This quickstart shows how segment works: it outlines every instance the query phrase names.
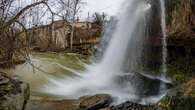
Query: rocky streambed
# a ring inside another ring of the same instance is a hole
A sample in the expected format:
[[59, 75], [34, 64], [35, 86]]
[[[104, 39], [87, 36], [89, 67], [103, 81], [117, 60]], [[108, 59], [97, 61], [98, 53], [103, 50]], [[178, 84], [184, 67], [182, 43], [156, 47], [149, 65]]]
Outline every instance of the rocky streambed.
[[[137, 103], [131, 102], [125, 102], [121, 104], [117, 105], [113, 105], [116, 99], [107, 94], [100, 94], [89, 96], [84, 96], [77, 99], [73, 99], [53, 98], [50, 96], [45, 96], [40, 93], [36, 94], [32, 91], [38, 91], [41, 85], [47, 83], [47, 79], [45, 77], [46, 74], [52, 75], [60, 78], [62, 73], [69, 75], [71, 73], [65, 69], [68, 68], [63, 69], [53, 66], [57, 64], [50, 61], [65, 65], [65, 67], [76, 69], [76, 67], [82, 68], [81, 60], [78, 60], [79, 57], [75, 55], [69, 55], [47, 54], [39, 54], [37, 60], [35, 58], [35, 64], [38, 62], [39, 65], [43, 65], [41, 69], [50, 71], [53, 70], [58, 70], [51, 73], [42, 73], [38, 71], [34, 73], [29, 70], [32, 70], [28, 64], [20, 65], [13, 70], [15, 74], [11, 76], [19, 76], [20, 81], [16, 78], [10, 78], [6, 76], [2, 73], [0, 73], [0, 110], [195, 110], [195, 103], [194, 92], [191, 90], [194, 90], [194, 80], [193, 80], [186, 84], [182, 90], [188, 90], [182, 94], [193, 94], [189, 96], [187, 95], [177, 95], [177, 93], [174, 93], [174, 97], [170, 97], [171, 95], [166, 97], [154, 105], [142, 105]], [[139, 83], [135, 83], [134, 88], [136, 88], [138, 94], [143, 97], [150, 95], [155, 95], [159, 91], [158, 87], [161, 81], [157, 80], [153, 80], [140, 74], [137, 74], [133, 76], [134, 77], [127, 75], [114, 80], [121, 84], [125, 84], [125, 80], [132, 82], [139, 80]], [[31, 88], [31, 93], [28, 85], [22, 82], [23, 81], [29, 83]], [[166, 84], [167, 88], [172, 88], [174, 85]], [[24, 66], [26, 71], [21, 71]], [[49, 57], [45, 58], [45, 55]], [[31, 97], [29, 100], [29, 95]], [[42, 55], [44, 58], [43, 60]], [[65, 61], [67, 62], [60, 62]]]
[[82, 97], [77, 100], [60, 100], [56, 101], [48, 100], [31, 100], [27, 105], [26, 110], [194, 110], [195, 108], [195, 104], [194, 106], [195, 100], [195, 98], [189, 97], [177, 98], [179, 97], [172, 97], [166, 98], [154, 105], [143, 105], [131, 102], [127, 102], [117, 105], [112, 105], [113, 100], [112, 97], [106, 94], [96, 94], [98, 95], [90, 96], [86, 96]]
[[153, 105], [143, 105], [136, 103], [134, 103], [129, 101], [118, 105], [112, 105], [115, 100], [114, 98], [107, 94], [100, 94], [89, 96], [85, 96], [78, 98], [80, 99], [76, 99], [66, 100], [68, 99], [61, 100], [41, 99], [29, 99], [30, 91], [29, 86], [15, 78], [10, 78], [6, 76], [1, 73], [0, 76], [0, 110], [195, 110], [195, 98], [191, 96], [192, 97], [181, 97], [177, 96], [171, 97], [166, 97], [157, 103]]

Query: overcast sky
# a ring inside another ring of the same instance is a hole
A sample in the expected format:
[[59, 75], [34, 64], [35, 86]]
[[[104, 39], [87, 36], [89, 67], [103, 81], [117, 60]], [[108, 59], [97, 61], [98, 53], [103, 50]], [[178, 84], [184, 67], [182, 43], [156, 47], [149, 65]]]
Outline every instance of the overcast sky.
[[[95, 12], [103, 13], [103, 12], [107, 14], [109, 16], [113, 16], [117, 14], [120, 10], [121, 6], [122, 8], [121, 4], [125, 1], [123, 0], [84, 0], [82, 1], [87, 3], [82, 7], [82, 12], [78, 15], [80, 16], [80, 20], [86, 20], [88, 16], [88, 11], [91, 17]], [[22, 7], [25, 3], [26, 4], [30, 3], [37, 0], [20, 0], [14, 4]], [[47, 20], [43, 20], [44, 24], [47, 24], [48, 21]], [[32, 19], [30, 18], [28, 22], [32, 21]], [[49, 15], [44, 18], [46, 18], [51, 15]], [[42, 19], [44, 19], [43, 17]]]
[[120, 8], [121, 8], [121, 4], [122, 4], [124, 0], [82, 0], [85, 1], [87, 4], [84, 6], [83, 11], [81, 14], [83, 17], [87, 17], [89, 11], [90, 14], [94, 14], [92, 13], [97, 12], [103, 13], [104, 12], [109, 15], [111, 16], [117, 14]]

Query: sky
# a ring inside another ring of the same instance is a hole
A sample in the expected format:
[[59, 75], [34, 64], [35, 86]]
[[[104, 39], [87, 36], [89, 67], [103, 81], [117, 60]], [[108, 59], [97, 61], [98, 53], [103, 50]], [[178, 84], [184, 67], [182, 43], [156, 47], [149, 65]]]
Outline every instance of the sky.
[[91, 15], [95, 12], [103, 13], [104, 11], [107, 15], [111, 16], [116, 15], [119, 11], [120, 7], [121, 9], [121, 4], [122, 4], [124, 0], [82, 0], [87, 3], [83, 8], [83, 12], [81, 12], [81, 16], [86, 17], [87, 17], [89, 11], [90, 15]]
[[[81, 10], [83, 11], [79, 13], [80, 20], [86, 21], [84, 20], [87, 20], [88, 15], [88, 11], [91, 17], [95, 12], [103, 13], [103, 11], [106, 15], [111, 16], [113, 16], [117, 14], [120, 11], [121, 5], [122, 4], [124, 0], [84, 0], [82, 1], [87, 3], [86, 4], [82, 6]], [[21, 6], [25, 6], [23, 5], [26, 4], [30, 3], [34, 1], [37, 1], [35, 0], [19, 0], [17, 3], [17, 5]], [[47, 24], [48, 21], [44, 20], [43, 19], [44, 24]], [[28, 21], [28, 22], [32, 21], [31, 17]], [[46, 19], [47, 17], [47, 16], [45, 17]], [[49, 16], [51, 15], [47, 15]]]

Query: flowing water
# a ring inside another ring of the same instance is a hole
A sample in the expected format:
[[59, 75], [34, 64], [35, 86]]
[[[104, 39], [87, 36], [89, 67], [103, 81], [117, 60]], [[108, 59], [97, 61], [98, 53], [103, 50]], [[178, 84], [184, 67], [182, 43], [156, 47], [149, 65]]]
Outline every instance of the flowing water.
[[164, 0], [160, 0], [161, 7], [160, 5], [161, 9], [161, 20], [162, 34], [163, 35], [162, 42], [163, 47], [162, 50], [162, 72], [164, 76], [162, 77], [166, 78], [167, 68], [167, 64], [166, 66], [167, 60], [167, 41], [166, 36], [167, 38], [166, 29], [166, 15], [165, 11], [166, 13], [165, 6], [165, 1]]
[[[105, 52], [102, 57], [100, 62], [88, 65], [84, 64], [78, 59], [74, 57], [73, 61], [69, 61], [70, 57], [66, 58], [60, 55], [56, 57], [48, 58], [33, 58], [33, 63], [44, 70], [40, 73], [31, 75], [27, 74], [21, 74], [21, 77], [25, 77], [26, 80], [33, 80], [29, 83], [35, 84], [33, 90], [42, 94], [49, 94], [50, 96], [54, 96], [64, 98], [77, 98], [81, 96], [88, 95], [100, 94], [101, 93], [106, 94], [110, 94], [116, 101], [116, 103], [120, 103], [126, 101], [131, 101], [143, 104], [148, 104], [155, 103], [165, 96], [167, 91], [166, 83], [159, 79], [155, 77], [141, 73], [132, 73], [137, 64], [140, 59], [142, 49], [135, 46], [136, 43], [144, 42], [145, 32], [144, 32], [147, 25], [147, 21], [146, 16], [150, 15], [151, 5], [145, 0], [126, 0], [121, 11], [119, 19], [121, 19], [117, 23], [114, 33], [110, 34], [112, 36], [110, 41]], [[163, 32], [163, 56], [162, 60], [163, 64], [163, 74], [166, 74], [166, 60], [167, 54], [166, 45], [166, 36], [165, 29], [166, 27], [164, 2], [165, 1], [161, 0], [161, 7], [162, 13], [161, 20], [161, 24]], [[34, 71], [30, 66], [31, 65], [27, 65], [28, 68], [19, 66], [18, 72], [23, 68], [25, 68], [24, 73], [28, 73], [29, 70]], [[126, 63], [130, 63], [128, 67], [133, 71], [125, 71]], [[84, 65], [85, 70], [81, 69]], [[31, 78], [36, 78], [38, 74], [37, 80]], [[132, 56], [129, 58], [126, 56]]]
[[[127, 73], [123, 70], [124, 62], [126, 62], [126, 57], [129, 52], [130, 51], [134, 52], [139, 50], [129, 50], [129, 47], [132, 42], [132, 39], [136, 39], [138, 37], [144, 37], [145, 19], [146, 15], [150, 12], [151, 5], [144, 0], [127, 0], [124, 5], [124, 9], [120, 15], [121, 16], [119, 21], [104, 55], [101, 62], [97, 64], [88, 65], [85, 71], [81, 73], [73, 73], [78, 77], [68, 77], [56, 78], [50, 77], [49, 79], [50, 83], [46, 84], [41, 90], [41, 91], [46, 93], [64, 97], [67, 98], [77, 98], [81, 96], [87, 95], [91, 95], [101, 93], [106, 93], [111, 95], [115, 98], [117, 102], [121, 102], [129, 100], [140, 103], [145, 104], [151, 103], [155, 103], [161, 99], [165, 95], [166, 91], [165, 85], [161, 81], [154, 78], [149, 79], [147, 77], [132, 73], [129, 72]], [[138, 57], [134, 57], [137, 59], [130, 59], [130, 63], [134, 66], [134, 60], [136, 63]], [[166, 66], [166, 54], [163, 54], [163, 62]], [[163, 71], [166, 72], [166, 67], [165, 65]], [[162, 26], [164, 26], [164, 20], [162, 20]], [[139, 56], [139, 54], [136, 55]]]
[[[15, 68], [3, 70], [1, 70], [7, 73], [11, 76], [16, 76], [25, 82], [29, 83], [30, 84], [31, 96], [34, 98], [47, 98], [58, 99], [62, 99], [61, 97], [57, 97], [52, 95], [49, 95], [45, 92], [41, 92], [40, 89], [44, 85], [48, 84], [49, 82], [48, 77], [53, 78], [59, 78], [67, 76], [72, 76], [73, 78], [74, 74], [72, 73], [79, 73], [79, 72], [84, 70], [85, 68], [86, 63], [90, 63], [89, 62], [85, 56], [77, 55], [77, 54], [57, 53], [39, 53], [35, 52], [37, 53], [32, 53], [31, 58], [31, 63], [27, 62], [21, 65], [17, 65]], [[31, 66], [34, 65], [35, 67]]]

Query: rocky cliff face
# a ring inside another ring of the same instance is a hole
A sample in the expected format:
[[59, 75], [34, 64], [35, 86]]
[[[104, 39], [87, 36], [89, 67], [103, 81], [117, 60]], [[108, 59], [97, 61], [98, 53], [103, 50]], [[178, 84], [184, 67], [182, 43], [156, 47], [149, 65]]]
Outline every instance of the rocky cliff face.
[[[56, 21], [51, 24], [42, 26], [34, 27], [28, 30], [28, 31], [30, 38], [31, 39], [28, 39], [30, 43], [30, 46], [35, 49], [33, 50], [44, 51], [59, 51], [70, 50], [70, 42], [71, 26], [69, 22], [61, 20], [62, 21]], [[77, 22], [75, 25], [75, 30], [73, 40], [73, 51], [82, 53], [82, 52], [87, 50], [89, 49], [97, 43], [99, 42], [99, 40], [101, 33], [101, 29], [102, 27], [98, 25], [93, 23], [83, 22]]]
[[167, 10], [168, 16], [167, 20], [168, 22], [169, 32], [174, 33], [178, 32], [181, 33], [189, 33], [185, 36], [182, 37], [185, 37], [190, 34], [194, 33], [195, 23], [195, 9], [194, 11], [195, 7], [194, 0], [175, 0], [173, 1], [167, 0]]
[[1, 73], [0, 74], [0, 110], [24, 110], [25, 108], [25, 106], [29, 98], [29, 93], [30, 95], [29, 91], [30, 93], [29, 86], [26, 84], [25, 84], [22, 82], [15, 79], [12, 79], [7, 77]]
[[169, 58], [168, 60], [170, 64], [174, 65], [178, 68], [183, 70], [188, 73], [192, 73], [195, 72], [195, 68], [194, 70], [195, 64], [195, 59], [194, 61], [195, 55], [195, 44], [194, 46], [195, 40], [195, 1], [193, 0], [167, 0], [167, 15], [168, 39]]
[[[184, 75], [189, 76], [193, 76], [195, 71], [195, 18], [195, 1], [193, 0], [166, 0], [166, 13], [167, 17], [166, 19], [167, 23], [167, 27], [168, 55], [168, 65], [173, 66], [184, 73], [189, 73]], [[153, 5], [152, 16], [152, 20], [150, 21], [150, 25], [148, 29], [149, 34], [146, 42], [148, 43], [145, 50], [146, 54], [144, 54], [144, 64], [150, 65], [150, 67], [154, 69], [156, 68], [160, 68], [162, 61], [161, 62], [162, 54], [162, 47], [161, 42], [162, 34], [161, 29], [159, 23], [159, 17], [160, 15], [155, 13], [160, 13], [159, 6], [159, 1], [157, 0], [151, 0]]]

